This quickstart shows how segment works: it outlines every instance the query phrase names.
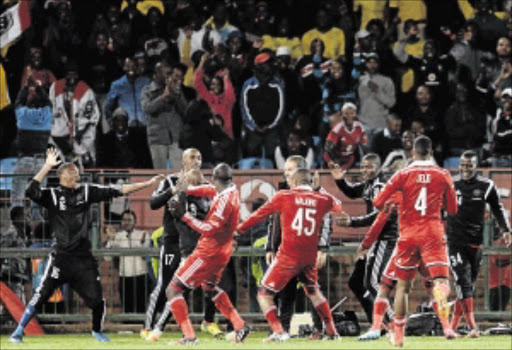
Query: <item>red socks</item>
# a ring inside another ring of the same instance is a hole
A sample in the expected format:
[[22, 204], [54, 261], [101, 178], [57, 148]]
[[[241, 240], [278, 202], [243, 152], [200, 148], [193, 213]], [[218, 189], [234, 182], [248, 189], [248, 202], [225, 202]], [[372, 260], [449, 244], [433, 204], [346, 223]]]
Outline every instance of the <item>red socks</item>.
[[456, 331], [461, 317], [463, 313], [464, 309], [463, 301], [458, 299], [457, 298], [454, 305], [454, 309], [453, 316], [451, 322], [451, 328], [455, 331]]
[[329, 335], [336, 335], [337, 333], [334, 323], [330, 308], [328, 304], [327, 300], [324, 299], [323, 301], [316, 305], [315, 306], [316, 311], [323, 321], [327, 331], [328, 336]]
[[382, 322], [384, 315], [386, 311], [389, 307], [389, 302], [387, 298], [383, 298], [377, 297], [375, 300], [373, 310], [373, 321], [372, 325], [371, 330], [374, 331], [380, 330], [382, 326]]
[[470, 329], [478, 329], [476, 322], [474, 318], [474, 299], [475, 298], [471, 297], [469, 298], [463, 299], [462, 303], [464, 304], [464, 311], [463, 309], [464, 316], [468, 325]]
[[214, 303], [217, 308], [224, 316], [230, 320], [234, 327], [237, 331], [244, 327], [244, 322], [231, 302], [228, 296], [222, 289], [213, 299]]
[[184, 334], [185, 338], [191, 338], [189, 339], [195, 338], [195, 334], [190, 320], [188, 316], [188, 308], [186, 303], [182, 295], [170, 299], [170, 308], [172, 313], [174, 317], [181, 329]]
[[274, 304], [266, 311], [265, 316], [271, 327], [274, 333], [278, 334], [283, 332], [283, 328], [281, 323], [277, 315], [277, 308]]
[[404, 340], [404, 331], [406, 323], [405, 316], [396, 316], [395, 319], [395, 344], [403, 344]]

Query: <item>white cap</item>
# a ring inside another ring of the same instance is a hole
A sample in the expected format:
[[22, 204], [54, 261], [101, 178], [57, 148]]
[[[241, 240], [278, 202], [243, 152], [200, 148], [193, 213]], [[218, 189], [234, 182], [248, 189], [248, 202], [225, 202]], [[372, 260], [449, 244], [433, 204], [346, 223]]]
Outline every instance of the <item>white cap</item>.
[[350, 102], [346, 102], [342, 107], [341, 112], [345, 111], [345, 110], [350, 108], [355, 110], [357, 113], [357, 107], [354, 103]]
[[501, 93], [501, 97], [503, 97], [507, 95], [510, 97], [512, 97], [512, 88], [508, 88], [504, 89]]
[[287, 55], [290, 56], [291, 54], [291, 49], [285, 46], [281, 46], [277, 48], [276, 52], [276, 56], [283, 56]]
[[358, 40], [364, 38], [365, 38], [371, 35], [371, 33], [366, 30], [362, 29], [364, 30], [359, 30], [355, 35], [355, 39]]

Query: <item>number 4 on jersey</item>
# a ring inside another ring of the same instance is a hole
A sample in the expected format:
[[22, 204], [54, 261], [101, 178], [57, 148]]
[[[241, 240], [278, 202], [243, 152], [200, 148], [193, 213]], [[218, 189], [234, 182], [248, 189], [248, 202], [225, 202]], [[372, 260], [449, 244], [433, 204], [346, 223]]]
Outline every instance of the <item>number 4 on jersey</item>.
[[[311, 236], [315, 230], [315, 221], [313, 216], [316, 214], [316, 209], [308, 208], [299, 208], [295, 216], [291, 225], [291, 228], [297, 232], [297, 236], [301, 236], [302, 232], [307, 236]], [[306, 227], [304, 225], [306, 220]]]
[[427, 205], [427, 189], [426, 187], [422, 187], [415, 203], [414, 208], [421, 213], [421, 217], [426, 215]]

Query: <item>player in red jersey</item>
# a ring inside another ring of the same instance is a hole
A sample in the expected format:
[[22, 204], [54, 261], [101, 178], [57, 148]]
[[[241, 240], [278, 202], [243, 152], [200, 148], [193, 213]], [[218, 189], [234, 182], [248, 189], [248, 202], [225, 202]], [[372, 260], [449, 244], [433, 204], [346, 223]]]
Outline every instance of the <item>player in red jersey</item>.
[[394, 175], [375, 199], [374, 206], [381, 209], [394, 192], [401, 191], [403, 195], [403, 200], [399, 215], [400, 237], [397, 243], [395, 261], [397, 269], [396, 274], [398, 280], [395, 298], [395, 346], [403, 346], [406, 310], [408, 295], [418, 267], [420, 259], [424, 262], [434, 282], [433, 293], [438, 305], [438, 314], [447, 338], [454, 338], [455, 334], [451, 328], [448, 321], [450, 309], [447, 299], [450, 292], [449, 278], [449, 266], [446, 240], [441, 215], [441, 209], [445, 206], [449, 215], [454, 215], [457, 211], [456, 197], [453, 182], [448, 171], [438, 167], [430, 159], [432, 151], [432, 142], [427, 136], [420, 136], [415, 140], [413, 152], [414, 156], [414, 162]]
[[336, 331], [330, 309], [327, 301], [319, 289], [317, 282], [317, 266], [318, 236], [324, 216], [331, 211], [341, 211], [341, 202], [325, 192], [314, 192], [311, 186], [311, 176], [308, 169], [299, 168], [290, 176], [290, 190], [281, 190], [269, 201], [252, 214], [236, 228], [239, 233], [244, 233], [251, 226], [262, 221], [272, 213], [280, 213], [282, 236], [282, 241], [278, 253], [262, 279], [258, 297], [259, 304], [267, 319], [274, 333], [265, 341], [284, 341], [289, 339], [289, 335], [285, 332], [277, 315], [277, 311], [273, 299], [274, 295], [287, 285], [288, 281], [296, 275], [304, 287], [305, 293], [309, 297], [326, 328], [329, 339], [337, 339], [338, 335]]
[[[191, 255], [187, 258], [176, 272], [166, 292], [171, 311], [184, 334], [184, 338], [175, 345], [194, 345], [198, 343], [188, 315], [188, 310], [183, 294], [187, 289], [192, 290], [201, 286], [207, 296], [211, 298], [217, 308], [233, 324], [235, 331], [231, 337], [233, 341], [239, 343], [244, 341], [250, 331], [232, 304], [227, 294], [218, 285], [224, 268], [231, 258], [233, 250], [233, 233], [239, 221], [239, 194], [235, 186], [232, 182], [232, 170], [227, 164], [221, 163], [213, 170], [213, 182], [216, 193], [207, 216], [204, 221], [199, 220], [187, 212], [185, 215], [184, 191], [172, 198], [171, 211], [174, 217], [183, 221], [201, 235], [197, 245]], [[213, 196], [214, 192], [212, 186], [200, 186], [187, 191], [188, 195]]]

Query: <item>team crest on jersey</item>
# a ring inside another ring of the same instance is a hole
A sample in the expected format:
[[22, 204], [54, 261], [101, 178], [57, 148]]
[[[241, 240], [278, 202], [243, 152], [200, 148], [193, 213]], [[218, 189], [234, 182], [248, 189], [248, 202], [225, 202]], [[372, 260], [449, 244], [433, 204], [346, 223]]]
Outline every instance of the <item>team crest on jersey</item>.
[[473, 190], [473, 196], [478, 197], [480, 197], [482, 195], [482, 191], [480, 189], [477, 189]]

